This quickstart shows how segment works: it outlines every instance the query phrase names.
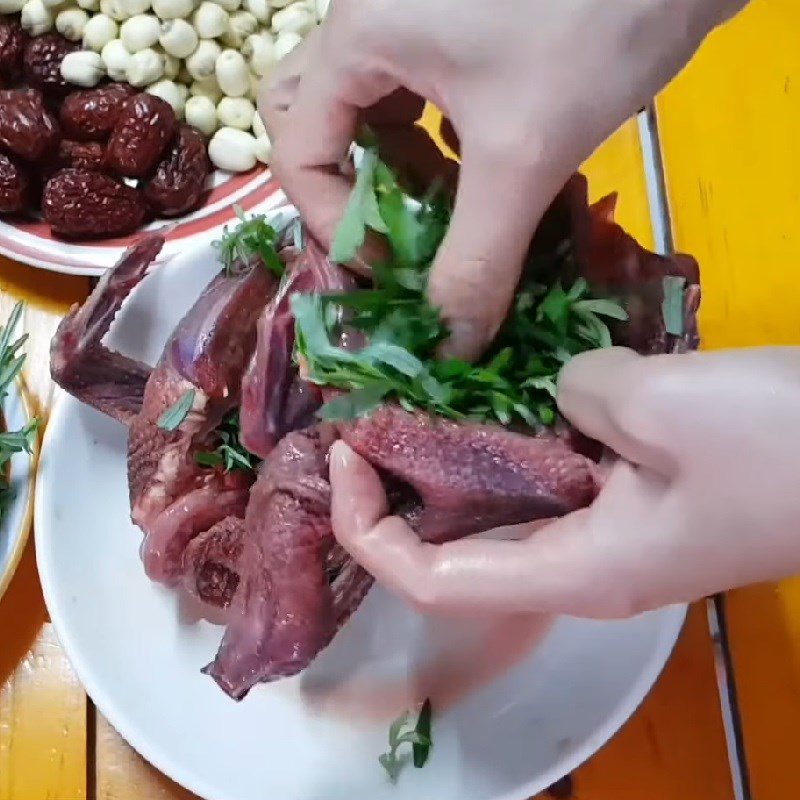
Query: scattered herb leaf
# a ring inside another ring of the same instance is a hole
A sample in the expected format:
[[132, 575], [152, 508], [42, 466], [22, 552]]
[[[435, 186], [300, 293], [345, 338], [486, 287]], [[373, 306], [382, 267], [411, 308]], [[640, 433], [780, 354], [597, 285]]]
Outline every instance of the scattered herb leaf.
[[239, 206], [233, 206], [240, 223], [230, 232], [228, 226], [224, 227], [221, 239], [213, 243], [220, 253], [220, 260], [228, 274], [232, 274], [238, 268], [249, 263], [252, 256], [259, 256], [267, 269], [280, 278], [283, 274], [284, 268], [278, 256], [276, 246], [277, 232], [267, 221], [265, 215], [252, 215], [248, 218]]
[[170, 432], [175, 431], [185, 419], [192, 408], [196, 395], [196, 389], [189, 389], [180, 397], [178, 401], [160, 415], [157, 421], [157, 425], [160, 429]]
[[684, 334], [684, 298], [685, 278], [678, 276], [665, 276], [662, 281], [663, 287], [662, 315], [667, 333], [679, 337]]
[[240, 427], [238, 411], [233, 411], [225, 418], [216, 431], [220, 443], [212, 452], [196, 452], [195, 459], [199, 465], [214, 468], [220, 467], [228, 473], [235, 470], [248, 471], [254, 471], [260, 461], [256, 456], [248, 451], [240, 441]]
[[426, 699], [420, 712], [415, 729], [417, 734], [426, 740], [427, 744], [415, 743], [413, 746], [413, 761], [415, 768], [421, 768], [425, 766], [429, 757], [431, 746], [431, 733], [432, 707], [430, 699]]
[[431, 733], [431, 723], [432, 709], [430, 700], [426, 700], [416, 721], [412, 722], [410, 713], [406, 712], [393, 721], [389, 730], [389, 750], [378, 758], [379, 763], [383, 766], [392, 782], [396, 782], [402, 769], [411, 760], [408, 753], [398, 755], [398, 751], [403, 744], [412, 744], [413, 763], [415, 767], [422, 768], [427, 761], [432, 744]]

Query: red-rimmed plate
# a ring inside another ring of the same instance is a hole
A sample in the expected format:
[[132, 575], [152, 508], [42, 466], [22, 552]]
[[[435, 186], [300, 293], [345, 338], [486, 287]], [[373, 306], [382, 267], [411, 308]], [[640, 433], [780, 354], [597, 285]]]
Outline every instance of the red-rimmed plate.
[[[257, 168], [247, 173], [234, 174], [218, 171], [213, 175], [213, 187], [204, 205], [193, 213], [176, 220], [156, 220], [143, 230], [163, 227], [166, 222], [170, 226], [166, 235], [166, 244], [159, 257], [159, 261], [166, 261], [176, 254], [219, 238], [223, 227], [235, 219], [235, 205], [250, 213], [265, 213], [276, 210], [285, 204], [285, 197], [268, 170]], [[0, 219], [0, 252], [12, 259], [37, 267], [74, 275], [99, 275], [116, 262], [124, 250], [137, 239], [140, 231], [125, 237], [97, 241], [66, 241], [53, 236], [48, 225], [39, 219], [9, 221]]]

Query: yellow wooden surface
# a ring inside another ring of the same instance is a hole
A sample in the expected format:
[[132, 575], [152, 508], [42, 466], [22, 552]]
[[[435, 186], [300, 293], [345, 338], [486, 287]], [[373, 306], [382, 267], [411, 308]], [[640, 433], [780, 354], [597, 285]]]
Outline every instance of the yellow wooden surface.
[[[89, 705], [67, 665], [46, 619], [30, 547], [18, 574], [0, 606], [0, 630], [4, 647], [0, 654], [0, 683], [6, 683], [0, 694], [0, 800], [190, 800], [191, 796], [162, 776], [136, 755]], [[616, 738], [574, 776], [579, 800], [729, 800], [731, 790], [713, 670], [713, 655], [703, 608], [692, 609], [686, 630], [665, 673], [648, 699]], [[31, 303], [26, 322], [32, 337], [28, 379], [46, 409], [52, 389], [47, 374], [47, 347], [57, 319], [69, 303], [85, 294], [87, 281], [57, 277], [0, 260], [0, 315], [8, 310], [15, 297], [25, 295]], [[619, 220], [647, 245], [652, 239], [636, 125], [629, 123], [592, 158], [587, 167], [593, 199], [615, 190], [620, 191]]]
[[[0, 800], [82, 800], [86, 795], [86, 697], [71, 670], [47, 617], [36, 572], [32, 542], [30, 541], [14, 579], [0, 605], [0, 790]], [[24, 377], [41, 417], [45, 416], [52, 392], [47, 361], [48, 341], [60, 317], [71, 303], [85, 297], [88, 281], [47, 275], [14, 265], [0, 257], [0, 319], [5, 319], [14, 301], [20, 296], [28, 301], [24, 319], [24, 327], [31, 335]]]
[[[696, 254], [701, 261], [703, 288], [702, 333], [707, 347], [800, 343], [800, 5], [794, 0], [755, 0], [741, 16], [707, 42], [693, 63], [660, 98], [658, 112], [667, 184], [677, 246]], [[800, 716], [800, 582], [796, 580], [734, 592], [728, 597], [729, 627], [754, 797], [760, 800], [786, 800], [800, 797], [800, 771], [797, 767], [797, 727]]]

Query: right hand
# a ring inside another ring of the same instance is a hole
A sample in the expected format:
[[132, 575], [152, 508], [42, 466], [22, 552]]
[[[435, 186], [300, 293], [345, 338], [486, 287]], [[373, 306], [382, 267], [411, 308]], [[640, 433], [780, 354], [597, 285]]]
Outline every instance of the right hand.
[[430, 274], [429, 294], [452, 328], [448, 354], [474, 359], [492, 338], [505, 317], [533, 231], [557, 192], [585, 158], [626, 119], [647, 103], [684, 64], [711, 28], [743, 5], [745, 0], [504, 0], [500, 3], [466, 3], [462, 0], [333, 0], [328, 20], [275, 70], [259, 105], [274, 143], [274, 171], [318, 240], [329, 246], [347, 201], [351, 184], [341, 169], [358, 128], [380, 101], [390, 100], [392, 126], [415, 121], [426, 98], [436, 104], [452, 122], [461, 145], [462, 162], [452, 224]]

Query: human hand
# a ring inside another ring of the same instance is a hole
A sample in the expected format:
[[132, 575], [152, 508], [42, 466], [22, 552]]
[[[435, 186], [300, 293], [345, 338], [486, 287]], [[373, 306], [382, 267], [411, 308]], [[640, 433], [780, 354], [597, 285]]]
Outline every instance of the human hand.
[[579, 355], [565, 367], [559, 385], [558, 408], [577, 428], [620, 454], [592, 506], [547, 524], [522, 525], [501, 530], [518, 541], [464, 540], [439, 546], [423, 543], [399, 517], [387, 517], [386, 497], [375, 470], [340, 441], [331, 453], [332, 514], [335, 537], [380, 583], [424, 610], [448, 612], [549, 612], [601, 618], [623, 617], [674, 602], [690, 601], [721, 590], [800, 572], [800, 424], [800, 348], [769, 348], [697, 354], [642, 357], [619, 347]]
[[[451, 329], [450, 354], [473, 359], [494, 336], [510, 302], [528, 244], [542, 214], [576, 167], [628, 117], [644, 105], [685, 63], [711, 28], [744, 4], [744, 0], [573, 0], [567, 3], [521, 0], [465, 6], [457, 0], [335, 0], [325, 24], [275, 70], [259, 105], [274, 143], [274, 171], [317, 238], [329, 246], [346, 203], [351, 182], [341, 168], [358, 127], [365, 121], [375, 121], [376, 103], [390, 109], [389, 127], [414, 131], [409, 124], [420, 115], [423, 96], [436, 104], [452, 122], [461, 144], [462, 163], [452, 225], [430, 273], [429, 291], [433, 304], [440, 306]], [[405, 149], [423, 159], [418, 130], [414, 147]]]

